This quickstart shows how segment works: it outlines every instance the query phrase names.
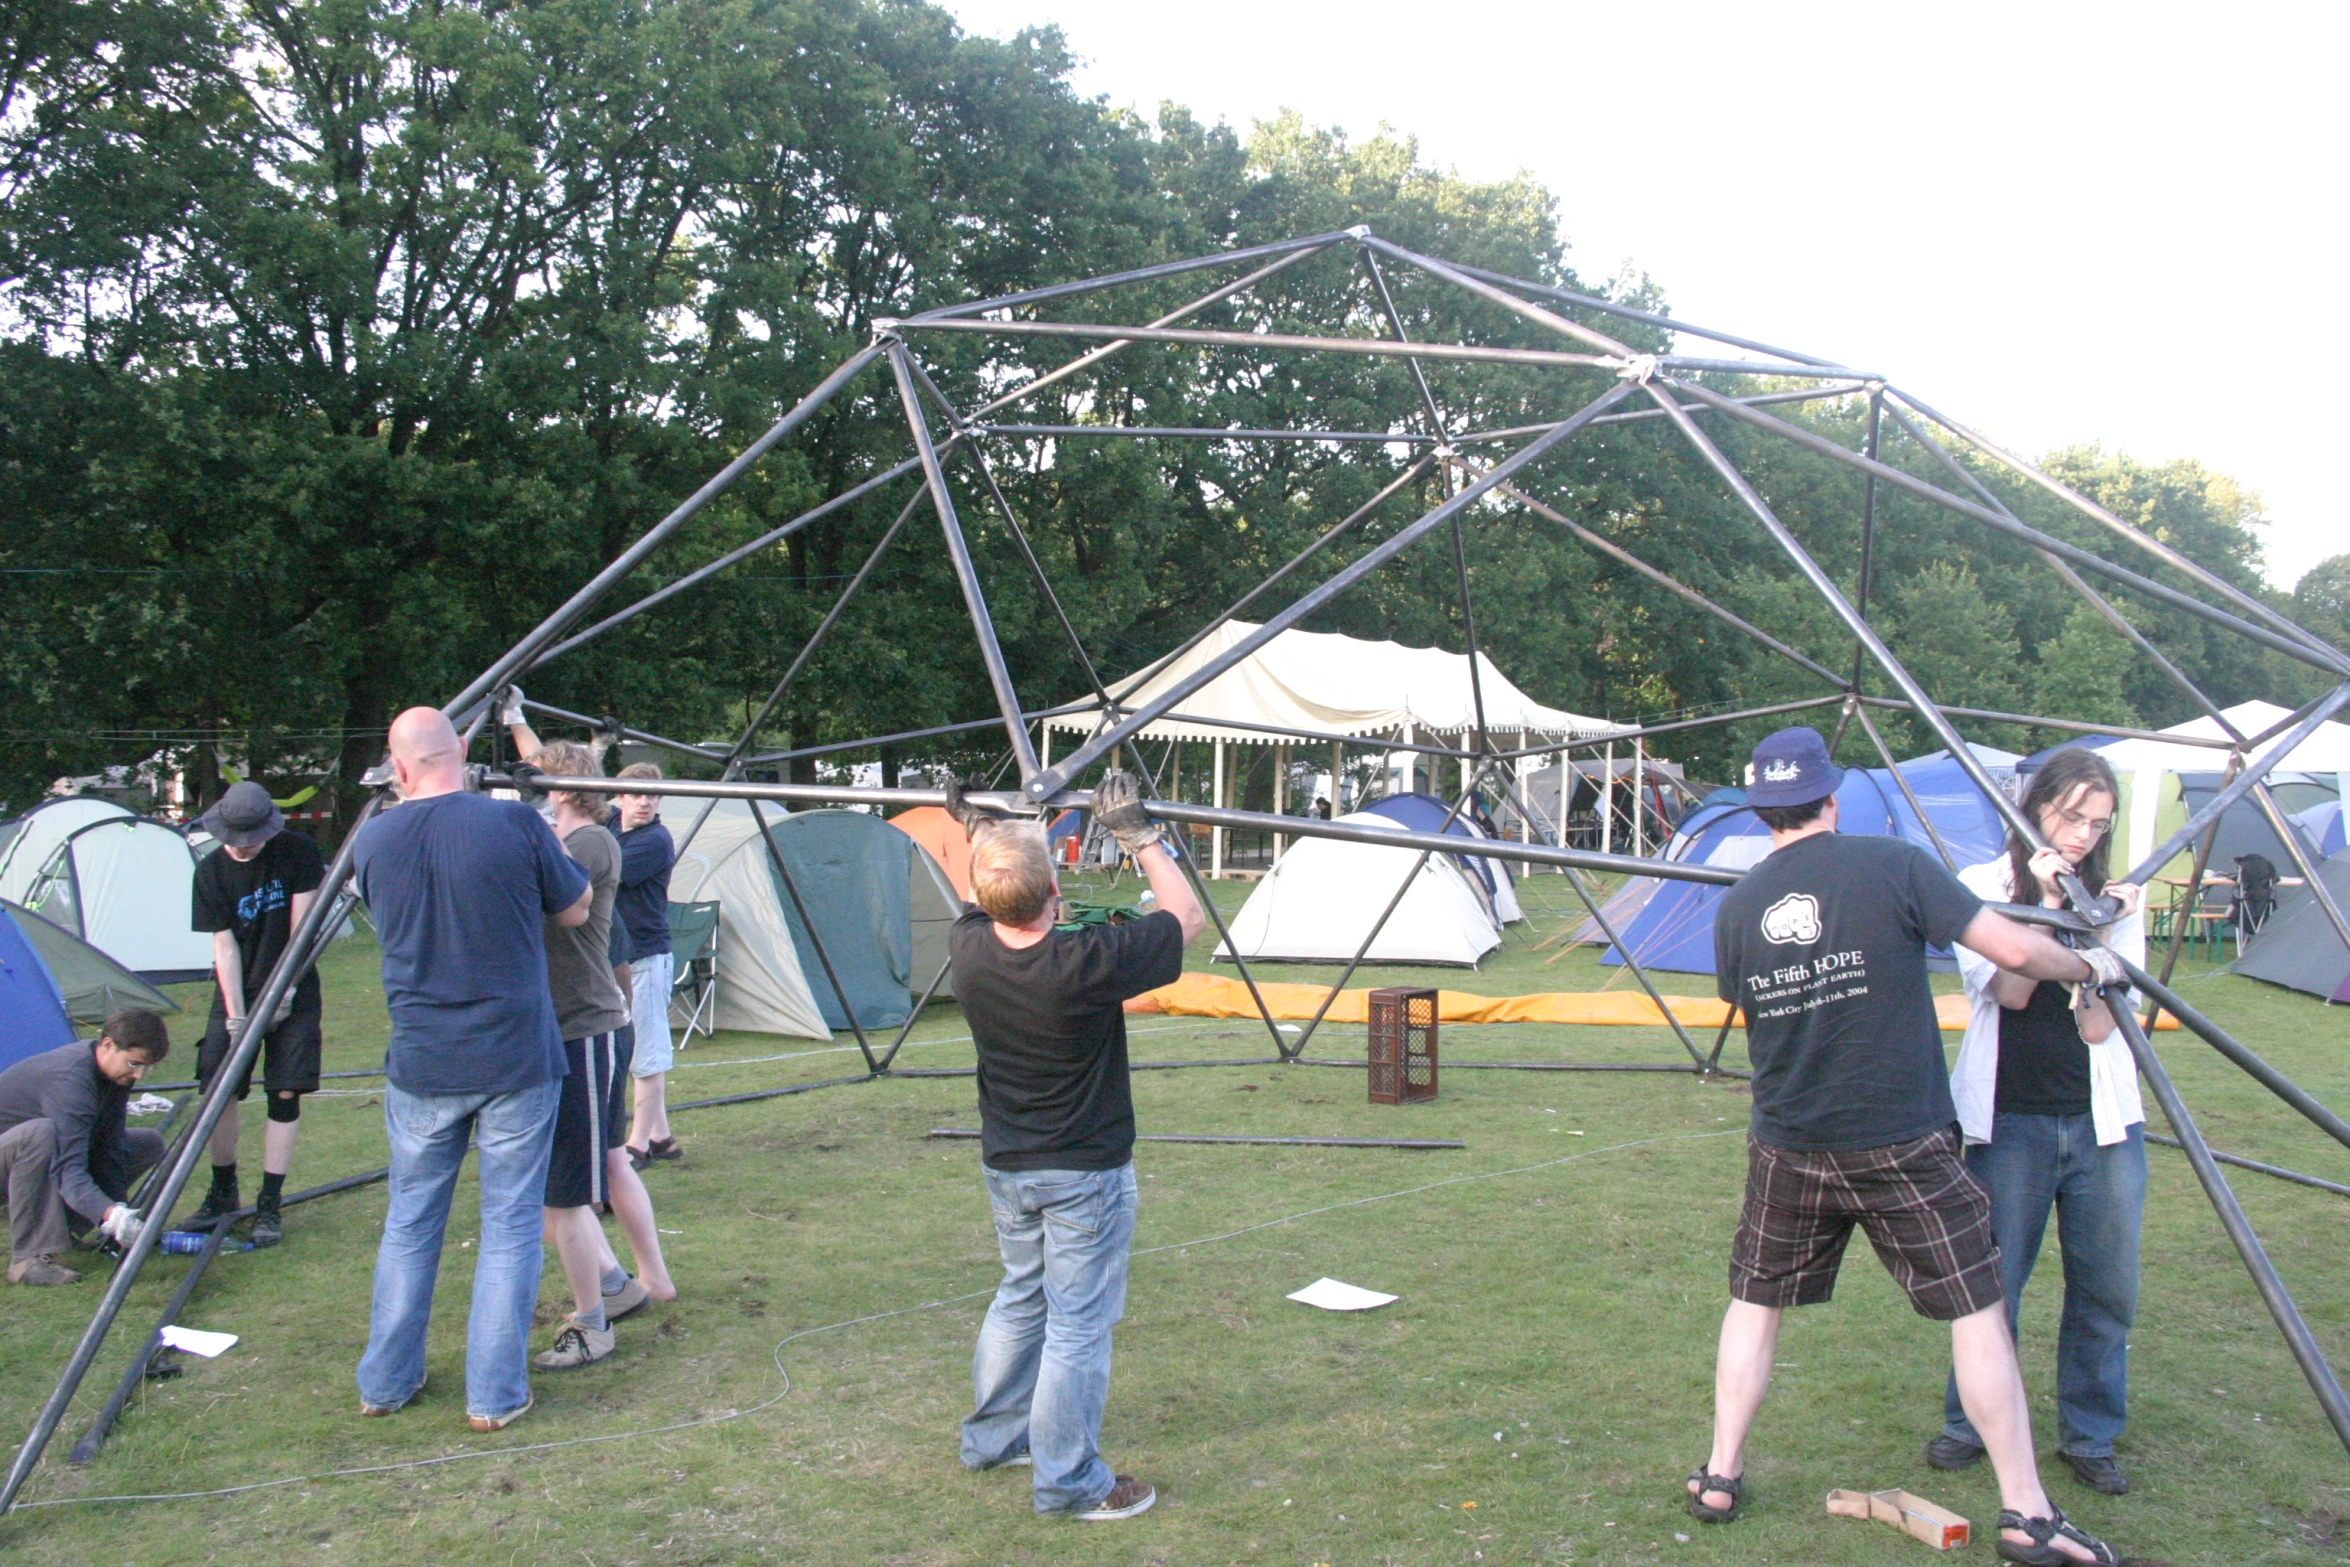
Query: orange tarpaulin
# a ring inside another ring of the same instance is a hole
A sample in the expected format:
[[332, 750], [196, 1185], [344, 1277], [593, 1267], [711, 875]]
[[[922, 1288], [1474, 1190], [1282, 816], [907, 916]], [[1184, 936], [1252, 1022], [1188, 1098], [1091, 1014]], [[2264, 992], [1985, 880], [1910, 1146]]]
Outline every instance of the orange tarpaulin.
[[[1636, 991], [1544, 994], [1495, 997], [1439, 989], [1439, 1021], [1458, 1024], [1529, 1022], [1596, 1025], [1663, 1026], [1664, 1016], [1646, 995]], [[1254, 1017], [1258, 1013], [1245, 984], [1237, 979], [1188, 971], [1177, 982], [1124, 1003], [1127, 1012], [1226, 1018]], [[1311, 1020], [1327, 992], [1326, 986], [1291, 983], [1260, 983], [1258, 988], [1275, 1019]], [[1683, 1026], [1719, 1028], [1728, 1008], [1716, 998], [1667, 995], [1665, 999]], [[1326, 1014], [1327, 1022], [1367, 1022], [1367, 987], [1343, 991]], [[1937, 1020], [1945, 1031], [1964, 1031], [1970, 1010], [1966, 996], [1954, 993], [1936, 997]], [[2176, 1029], [2176, 1021], [2165, 1015], [2157, 1027]]]
[[967, 835], [959, 822], [940, 807], [924, 806], [910, 809], [887, 819], [890, 824], [914, 839], [943, 870], [958, 896], [967, 903], [972, 900], [970, 880], [970, 847]]

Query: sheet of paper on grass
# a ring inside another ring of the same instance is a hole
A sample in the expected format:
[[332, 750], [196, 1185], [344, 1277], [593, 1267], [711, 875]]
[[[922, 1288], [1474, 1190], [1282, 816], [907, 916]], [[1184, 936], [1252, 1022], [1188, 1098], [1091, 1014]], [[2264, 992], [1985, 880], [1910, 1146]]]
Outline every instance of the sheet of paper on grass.
[[190, 1328], [168, 1324], [161, 1331], [161, 1339], [166, 1346], [208, 1358], [216, 1357], [238, 1342], [238, 1335]]
[[1324, 1277], [1288, 1296], [1289, 1300], [1331, 1311], [1358, 1311], [1378, 1308], [1390, 1303], [1399, 1297], [1365, 1289], [1329, 1278]]

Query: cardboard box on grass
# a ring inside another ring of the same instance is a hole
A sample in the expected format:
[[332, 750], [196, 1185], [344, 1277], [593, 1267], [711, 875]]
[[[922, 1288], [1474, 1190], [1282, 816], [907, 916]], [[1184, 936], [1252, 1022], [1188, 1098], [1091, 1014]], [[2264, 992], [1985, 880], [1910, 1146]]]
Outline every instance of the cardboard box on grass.
[[1961, 1549], [1969, 1543], [1972, 1529], [1968, 1520], [1909, 1492], [1893, 1489], [1871, 1492], [1839, 1489], [1829, 1491], [1825, 1504], [1830, 1514], [1886, 1523], [1939, 1550]]

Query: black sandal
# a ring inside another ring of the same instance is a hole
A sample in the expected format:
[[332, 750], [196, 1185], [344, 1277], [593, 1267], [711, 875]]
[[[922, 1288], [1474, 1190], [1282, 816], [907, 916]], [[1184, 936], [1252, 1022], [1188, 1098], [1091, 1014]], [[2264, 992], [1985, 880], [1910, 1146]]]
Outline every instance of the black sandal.
[[[1709, 1523], [1724, 1523], [1732, 1521], [1738, 1516], [1743, 1490], [1743, 1477], [1723, 1477], [1709, 1473], [1702, 1465], [1691, 1472], [1688, 1480], [1697, 1484], [1698, 1490], [1688, 1493], [1689, 1512], [1699, 1521]], [[1705, 1503], [1702, 1497], [1709, 1492], [1726, 1494], [1733, 1498], [1728, 1508], [1717, 1508]]]
[[[2074, 1527], [2061, 1509], [2051, 1504], [2049, 1517], [2026, 1518], [2012, 1509], [2002, 1510], [1998, 1517], [1996, 1547], [2000, 1559], [2037, 1567], [2118, 1567], [2119, 1556], [2108, 1544]], [[2092, 1551], [2087, 1561], [2060, 1550], [2048, 1543], [2059, 1536]], [[2018, 1545], [2005, 1538], [2004, 1530], [2017, 1529], [2031, 1536], [2031, 1546]]]

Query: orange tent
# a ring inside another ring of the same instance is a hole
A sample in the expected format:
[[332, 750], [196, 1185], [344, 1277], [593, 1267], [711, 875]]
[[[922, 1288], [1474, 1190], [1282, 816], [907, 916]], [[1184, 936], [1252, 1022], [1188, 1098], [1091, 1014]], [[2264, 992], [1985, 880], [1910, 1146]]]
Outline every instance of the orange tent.
[[931, 806], [914, 807], [888, 819], [890, 825], [904, 832], [923, 848], [941, 868], [958, 896], [968, 903], [972, 899], [970, 876], [970, 844], [962, 826], [942, 808]]

